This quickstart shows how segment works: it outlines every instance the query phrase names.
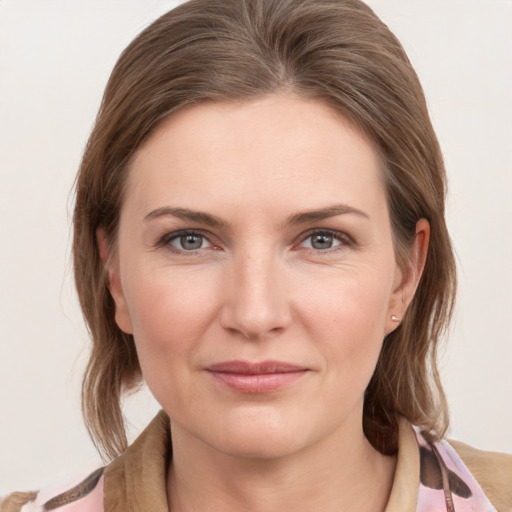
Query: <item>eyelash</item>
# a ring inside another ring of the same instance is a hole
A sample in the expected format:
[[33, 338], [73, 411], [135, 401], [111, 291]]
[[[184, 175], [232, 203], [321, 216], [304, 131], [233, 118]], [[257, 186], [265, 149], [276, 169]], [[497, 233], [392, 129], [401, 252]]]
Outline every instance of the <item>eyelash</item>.
[[[310, 231], [302, 234], [295, 240], [294, 244], [303, 243], [310, 238], [314, 236], [319, 236], [326, 235], [341, 243], [340, 245], [330, 248], [324, 250], [311, 248], [305, 248], [318, 254], [324, 254], [340, 250], [354, 245], [353, 239], [346, 233], [334, 230], [324, 229], [314, 229]], [[156, 244], [156, 248], [164, 247], [177, 254], [185, 254], [192, 255], [197, 254], [202, 249], [192, 250], [179, 249], [172, 246], [171, 242], [185, 236], [195, 236], [200, 237], [206, 240], [211, 244], [209, 238], [209, 234], [199, 230], [187, 229], [165, 234]]]

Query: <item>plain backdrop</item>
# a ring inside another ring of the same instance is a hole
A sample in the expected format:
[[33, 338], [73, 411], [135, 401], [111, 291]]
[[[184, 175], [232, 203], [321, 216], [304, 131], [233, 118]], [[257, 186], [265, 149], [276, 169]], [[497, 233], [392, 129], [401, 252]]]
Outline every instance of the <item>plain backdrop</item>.
[[[70, 268], [70, 219], [73, 179], [109, 73], [121, 51], [142, 28], [178, 2], [151, 0], [0, 0], [0, 492], [31, 489], [87, 470], [101, 463], [82, 424], [79, 401], [80, 380], [88, 348], [88, 338], [78, 309]], [[508, 0], [370, 0], [370, 4], [402, 41], [423, 83], [434, 123], [444, 152], [450, 183], [448, 218], [459, 261], [460, 290], [456, 317], [441, 364], [452, 415], [450, 436], [487, 450], [512, 451], [512, 200], [512, 2]], [[159, 408], [147, 392], [126, 401], [131, 440]]]

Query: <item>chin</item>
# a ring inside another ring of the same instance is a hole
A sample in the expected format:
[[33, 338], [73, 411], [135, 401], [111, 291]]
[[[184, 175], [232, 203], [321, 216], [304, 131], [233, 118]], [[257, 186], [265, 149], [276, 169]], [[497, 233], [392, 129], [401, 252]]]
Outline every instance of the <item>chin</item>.
[[272, 459], [284, 457], [302, 449], [307, 443], [305, 432], [301, 425], [302, 422], [294, 422], [289, 418], [284, 418], [274, 414], [266, 414], [261, 411], [257, 414], [245, 414], [244, 417], [233, 418], [220, 424], [215, 432], [213, 428], [208, 432], [210, 439], [209, 444], [222, 453], [235, 457], [254, 459]]

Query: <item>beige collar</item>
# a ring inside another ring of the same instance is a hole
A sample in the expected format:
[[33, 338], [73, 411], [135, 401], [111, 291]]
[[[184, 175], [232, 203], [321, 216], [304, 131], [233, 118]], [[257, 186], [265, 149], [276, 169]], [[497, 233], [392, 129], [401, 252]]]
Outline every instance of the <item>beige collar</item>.
[[139, 511], [168, 512], [166, 492], [166, 474], [171, 451], [169, 420], [164, 411], [160, 411], [145, 430], [127, 450], [105, 468], [104, 499], [104, 512], [134, 512]]
[[399, 425], [398, 453], [397, 464], [390, 497], [385, 512], [410, 512], [416, 510], [416, 506], [419, 486], [420, 464], [419, 452], [416, 437], [412, 427], [407, 420], [402, 418]]

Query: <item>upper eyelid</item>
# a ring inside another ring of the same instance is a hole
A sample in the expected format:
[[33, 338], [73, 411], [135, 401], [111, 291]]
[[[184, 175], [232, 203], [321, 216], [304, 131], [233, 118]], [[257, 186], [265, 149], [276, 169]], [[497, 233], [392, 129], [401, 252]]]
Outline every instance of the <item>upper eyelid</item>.
[[162, 238], [166, 238], [171, 239], [181, 236], [186, 235], [191, 235], [189, 234], [201, 236], [208, 238], [208, 233], [200, 229], [190, 228], [185, 228], [187, 229], [182, 229], [174, 231], [166, 232], [168, 233], [164, 234]]

